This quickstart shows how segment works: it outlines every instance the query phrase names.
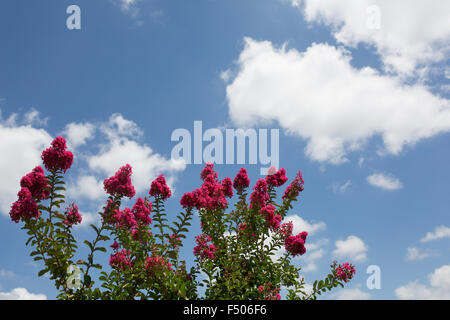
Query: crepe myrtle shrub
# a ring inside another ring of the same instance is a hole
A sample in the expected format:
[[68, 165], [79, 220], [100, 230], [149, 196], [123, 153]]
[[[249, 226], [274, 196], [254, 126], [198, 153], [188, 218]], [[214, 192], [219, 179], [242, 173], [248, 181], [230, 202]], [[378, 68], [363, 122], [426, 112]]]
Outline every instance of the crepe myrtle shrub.
[[[41, 155], [47, 175], [41, 165], [35, 168], [21, 179], [17, 201], [11, 207], [10, 216], [15, 223], [22, 222], [28, 237], [26, 244], [32, 247], [31, 257], [43, 264], [38, 276], [46, 274], [54, 281], [60, 299], [233, 299], [280, 299], [280, 287], [287, 288], [286, 299], [316, 299], [318, 295], [335, 287], [342, 286], [352, 278], [355, 272], [354, 266], [348, 263], [340, 264], [333, 262], [330, 273], [322, 280], [314, 282], [311, 290], [306, 291], [304, 279], [299, 276], [300, 268], [293, 265], [292, 258], [303, 255], [306, 251], [307, 231], [294, 235], [292, 222], [281, 223], [303, 190], [304, 183], [301, 171], [286, 187], [279, 203], [276, 202], [278, 188], [288, 181], [285, 169], [273, 170], [263, 179], [259, 179], [250, 191], [250, 180], [245, 169], [241, 168], [234, 179], [226, 178], [219, 180], [218, 174], [211, 163], [206, 164], [200, 175], [202, 183], [199, 189], [184, 194], [179, 202], [183, 210], [173, 218], [166, 214], [165, 203], [173, 195], [163, 175], [159, 175], [151, 184], [147, 197], [138, 197], [131, 207], [122, 208], [122, 201], [126, 198], [132, 199], [137, 196], [131, 180], [132, 168], [128, 163], [122, 167], [111, 177], [103, 181], [108, 198], [99, 214], [101, 219], [99, 225], [89, 225], [95, 232], [94, 239], [82, 241], [88, 250], [87, 258], [80, 258], [79, 244], [72, 233], [73, 226], [82, 222], [82, 218], [75, 203], [66, 204], [64, 175], [73, 163], [73, 154], [67, 150], [66, 141], [63, 137], [57, 137]], [[194, 265], [188, 271], [185, 260], [180, 259], [180, 249], [185, 241], [195, 211], [201, 219], [201, 233], [195, 236]], [[98, 260], [98, 254], [109, 256], [109, 266], [102, 265]], [[79, 268], [81, 279], [74, 279], [72, 270]]]

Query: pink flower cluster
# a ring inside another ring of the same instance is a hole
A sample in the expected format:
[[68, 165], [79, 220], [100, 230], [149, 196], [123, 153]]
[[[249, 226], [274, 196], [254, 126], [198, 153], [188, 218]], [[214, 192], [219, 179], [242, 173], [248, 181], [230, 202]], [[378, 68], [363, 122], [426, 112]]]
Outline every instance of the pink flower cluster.
[[176, 249], [177, 248], [181, 245], [182, 242], [181, 241], [180, 237], [176, 237], [175, 234], [171, 234], [168, 240], [168, 241], [172, 247]]
[[[146, 203], [142, 198], [138, 198], [132, 208], [133, 209], [127, 208], [121, 211], [117, 209], [113, 210], [113, 213], [107, 221], [108, 223], [117, 225], [115, 227], [122, 227], [131, 231], [134, 236], [134, 231], [141, 226], [145, 226], [149, 225], [152, 221], [150, 215], [152, 207], [152, 203]], [[111, 202], [108, 202], [107, 207], [109, 203], [111, 206]]]
[[247, 174], [247, 172], [245, 168], [241, 168], [237, 175], [236, 176], [233, 182], [233, 186], [236, 190], [241, 191], [249, 187], [250, 183], [250, 180]]
[[159, 197], [164, 201], [171, 197], [171, 191], [166, 182], [164, 175], [160, 174], [151, 184], [151, 187], [149, 191], [149, 194], [154, 197]]
[[284, 168], [280, 168], [275, 174], [267, 175], [265, 179], [267, 183], [269, 186], [278, 187], [282, 186], [288, 179], [286, 175], [286, 171]]
[[66, 219], [63, 223], [67, 225], [68, 226], [72, 226], [81, 223], [82, 219], [82, 217], [79, 213], [78, 208], [73, 202], [66, 210], [65, 215]]
[[33, 198], [37, 200], [42, 200], [48, 198], [50, 192], [45, 188], [50, 188], [50, 185], [47, 183], [48, 181], [45, 176], [43, 168], [40, 166], [38, 166], [33, 169], [33, 171], [24, 176], [20, 181], [20, 186], [23, 188], [27, 188], [31, 193]]
[[272, 290], [271, 289], [271, 284], [269, 284], [265, 286], [267, 287], [261, 285], [261, 286], [258, 287], [258, 291], [260, 295], [264, 297], [264, 300], [281, 300], [281, 295], [279, 294], [280, 290], [280, 288], [276, 288]]
[[150, 202], [145, 202], [142, 198], [138, 198], [133, 207], [131, 210], [131, 212], [134, 216], [135, 219], [138, 224], [145, 225], [149, 225], [152, 221], [151, 217], [150, 219], [150, 214], [152, 210], [152, 203]]
[[250, 226], [245, 222], [244, 222], [240, 224], [238, 228], [238, 236], [243, 236], [247, 235], [251, 237], [249, 238], [255, 238], [257, 237], [255, 233], [251, 231], [251, 226]]
[[146, 258], [145, 267], [148, 273], [153, 274], [153, 275], [165, 270], [169, 270], [172, 271], [172, 265], [164, 260], [165, 259], [160, 256], [156, 256], [158, 257], [148, 257]]
[[117, 227], [123, 227], [126, 229], [132, 230], [136, 228], [137, 226], [138, 225], [134, 215], [129, 208], [125, 208], [125, 209], [121, 211], [119, 210], [115, 210], [115, 215], [114, 213], [111, 217], [112, 222], [117, 225], [115, 226]]
[[300, 191], [301, 193], [304, 189], [303, 184], [304, 186], [304, 181], [302, 177], [302, 173], [303, 172], [299, 171], [296, 177], [286, 189], [284, 194], [281, 199], [295, 199], [299, 194]]
[[275, 214], [275, 207], [271, 204], [270, 204], [261, 208], [260, 214], [264, 216], [266, 220], [266, 223], [269, 227], [271, 230], [276, 231], [280, 228], [280, 224], [282, 219], [281, 215]]
[[306, 251], [305, 244], [306, 238], [308, 234], [306, 231], [304, 231], [295, 236], [288, 236], [285, 240], [285, 247], [288, 252], [292, 254], [292, 256], [303, 255]]
[[208, 235], [202, 234], [195, 238], [197, 245], [194, 249], [194, 255], [200, 257], [200, 259], [204, 259], [206, 258], [213, 259], [215, 258], [214, 253], [216, 249], [213, 243], [208, 245], [208, 243], [206, 243], [211, 241], [211, 239]]
[[134, 265], [132, 264], [130, 256], [130, 252], [126, 250], [121, 250], [111, 255], [109, 262], [110, 266], [115, 269], [122, 270], [126, 268], [131, 267]]
[[128, 164], [119, 169], [115, 174], [115, 175], [109, 178], [104, 180], [104, 188], [107, 193], [113, 196], [120, 197], [127, 197], [131, 199], [136, 194], [135, 189], [131, 182], [132, 167]]
[[21, 220], [25, 222], [32, 218], [37, 219], [40, 215], [37, 204], [34, 200], [32, 194], [28, 188], [23, 187], [18, 194], [18, 200], [12, 204], [10, 212], [10, 216], [12, 220], [17, 223]]
[[211, 210], [221, 209], [226, 208], [228, 203], [226, 197], [233, 197], [233, 192], [231, 188], [231, 178], [226, 178], [220, 182], [217, 177], [217, 173], [213, 169], [213, 164], [208, 163], [202, 171], [201, 176], [203, 183], [201, 187], [190, 193], [187, 193], [182, 196], [180, 203], [184, 208], [190, 208], [195, 207], [199, 210], [203, 208]]
[[336, 268], [337, 262], [335, 261], [332, 265], [331, 267], [333, 268], [334, 272], [336, 278], [345, 282], [351, 281], [349, 280], [353, 278], [353, 276], [356, 272], [356, 271], [353, 265], [347, 262], [341, 265], [339, 264]]
[[51, 147], [43, 151], [41, 157], [47, 170], [52, 171], [50, 172], [62, 171], [65, 173], [71, 166], [73, 162], [73, 156], [72, 152], [65, 150], [67, 149], [66, 142], [64, 138], [59, 136], [55, 138], [51, 144]]
[[265, 206], [266, 202], [269, 200], [268, 187], [267, 182], [263, 179], [259, 179], [256, 183], [250, 196], [250, 208], [257, 207], [261, 208]]
[[293, 230], [293, 223], [291, 222], [286, 222], [288, 223], [283, 223], [280, 228], [280, 234], [284, 236], [285, 238], [291, 236], [292, 236]]

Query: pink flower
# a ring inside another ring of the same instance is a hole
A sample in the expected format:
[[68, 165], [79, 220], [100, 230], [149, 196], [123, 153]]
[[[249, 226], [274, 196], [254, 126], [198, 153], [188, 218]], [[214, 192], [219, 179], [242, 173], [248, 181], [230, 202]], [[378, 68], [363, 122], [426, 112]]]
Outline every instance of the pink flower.
[[292, 183], [287, 187], [283, 196], [282, 195], [282, 199], [289, 199], [294, 200], [299, 194], [300, 191], [301, 193], [304, 189], [303, 184], [304, 186], [304, 181], [302, 177], [302, 173], [300, 170]]
[[109, 262], [112, 268], [120, 270], [130, 267], [134, 266], [133, 265], [130, 258], [130, 252], [126, 250], [121, 250], [111, 255]]
[[247, 172], [245, 168], [241, 168], [235, 178], [234, 177], [233, 186], [234, 188], [239, 191], [243, 191], [245, 189], [249, 187], [250, 181], [249, 176], [248, 178]]
[[51, 147], [43, 151], [42, 155], [41, 157], [47, 170], [52, 171], [50, 172], [62, 171], [65, 173], [71, 166], [73, 162], [73, 156], [72, 152], [65, 150], [67, 149], [66, 142], [64, 138], [59, 136], [55, 138], [51, 144]]
[[218, 176], [217, 172], [215, 172], [213, 167], [214, 167], [213, 163], [209, 162], [208, 162], [202, 170], [200, 175], [201, 179], [201, 180], [205, 180], [207, 176], [212, 175], [215, 177], [213, 178], [218, 178]]
[[347, 262], [343, 264], [336, 267], [337, 263], [336, 261], [335, 261], [332, 266], [334, 272], [335, 278], [343, 281], [346, 282], [351, 281], [349, 280], [353, 278], [353, 276], [356, 272], [356, 271], [353, 265]]
[[156, 257], [149, 257], [145, 259], [145, 266], [144, 264], [145, 269], [150, 276], [152, 276], [156, 275], [161, 272], [168, 271], [172, 271], [172, 265], [163, 258], [163, 257], [158, 256]]
[[293, 224], [292, 222], [288, 222], [281, 225], [280, 229], [280, 233], [285, 237], [287, 237], [292, 236], [293, 228]]
[[49, 182], [45, 176], [43, 168], [39, 166], [36, 166], [31, 173], [29, 173], [23, 177], [20, 182], [20, 186], [28, 189], [31, 193], [33, 198], [37, 200], [37, 201], [45, 199], [48, 197], [50, 192], [44, 188], [50, 188], [50, 185], [46, 182]]
[[217, 178], [217, 174], [213, 170], [212, 164], [208, 164], [202, 171], [202, 177], [203, 181], [202, 186], [191, 193], [184, 194], [181, 200], [181, 205], [185, 208], [195, 207], [199, 210], [205, 208], [210, 210], [223, 209], [227, 207], [228, 203], [225, 197], [232, 197], [231, 181], [229, 178], [225, 178], [221, 183]]
[[119, 245], [117, 241], [114, 241], [113, 245], [109, 246], [113, 249], [116, 250], [119, 248]]
[[151, 184], [151, 187], [149, 193], [152, 196], [156, 197], [158, 196], [164, 201], [171, 197], [171, 191], [169, 187], [167, 186], [166, 181], [164, 175], [160, 174]]
[[115, 174], [115, 175], [109, 178], [104, 180], [104, 188], [107, 193], [113, 196], [120, 197], [127, 197], [131, 199], [136, 194], [135, 189], [131, 182], [132, 167], [128, 164], [119, 169]]
[[127, 229], [131, 230], [137, 227], [137, 223], [134, 215], [129, 208], [126, 208], [122, 211], [116, 210], [114, 215], [111, 217], [113, 222], [115, 223], [117, 227], [123, 227]]
[[158, 257], [147, 257], [146, 260], [145, 264], [145, 268], [149, 274], [154, 275], [158, 273], [163, 271], [168, 270], [172, 271], [172, 265], [164, 260], [165, 259], [160, 256], [156, 256]]
[[294, 256], [294, 257], [298, 255], [302, 255], [306, 252], [305, 243], [306, 238], [308, 233], [305, 231], [295, 236], [288, 236], [285, 240], [285, 246], [286, 250]]
[[231, 198], [233, 197], [233, 193], [232, 182], [230, 178], [228, 177], [227, 177], [223, 179], [221, 185], [222, 185], [222, 189], [225, 197]]
[[250, 208], [257, 207], [263, 207], [269, 199], [268, 189], [267, 186], [267, 182], [263, 179], [259, 179], [256, 183], [254, 188], [252, 189], [254, 190], [250, 196]]
[[207, 242], [211, 241], [211, 239], [208, 235], [202, 234], [203, 235], [196, 236], [195, 240], [197, 244], [197, 245], [194, 249], [194, 255], [199, 257], [201, 260], [209, 258], [209, 259], [213, 259], [215, 258], [214, 253], [216, 249], [214, 245], [212, 244], [208, 245]]
[[142, 198], [138, 198], [131, 211], [134, 216], [135, 220], [138, 224], [147, 225], [148, 225], [152, 222], [152, 218], [151, 220], [150, 215], [152, 208], [152, 203], [145, 203], [145, 202]]
[[280, 215], [276, 215], [275, 212], [275, 207], [271, 204], [262, 207], [260, 213], [260, 214], [264, 216], [268, 227], [275, 231], [279, 229], [280, 227], [280, 223], [282, 218]]
[[37, 203], [33, 200], [32, 193], [28, 189], [23, 187], [18, 193], [18, 200], [12, 204], [10, 212], [10, 216], [12, 220], [17, 223], [21, 220], [21, 221], [25, 222], [32, 218], [36, 219], [40, 216], [40, 212], [39, 212]]
[[82, 219], [82, 217], [79, 213], [78, 208], [73, 202], [66, 210], [65, 217], [66, 215], [66, 219], [64, 222], [67, 226], [71, 226], [74, 225], [81, 223]]
[[180, 201], [180, 205], [181, 204], [183, 208], [192, 208], [197, 205], [195, 204], [197, 203], [196, 198], [193, 193], [185, 193], [182, 197]]
[[288, 179], [286, 176], [286, 170], [283, 168], [282, 168], [275, 173], [270, 175], [267, 175], [265, 179], [268, 184], [269, 185], [275, 187], [279, 187], [283, 185]]

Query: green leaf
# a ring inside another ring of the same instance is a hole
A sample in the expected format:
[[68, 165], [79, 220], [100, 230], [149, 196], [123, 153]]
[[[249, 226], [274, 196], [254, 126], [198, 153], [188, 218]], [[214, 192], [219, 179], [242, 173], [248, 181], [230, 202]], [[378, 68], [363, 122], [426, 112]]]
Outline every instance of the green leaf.
[[38, 274], [39, 278], [40, 277], [47, 273], [49, 270], [50, 269], [47, 268], [40, 270]]

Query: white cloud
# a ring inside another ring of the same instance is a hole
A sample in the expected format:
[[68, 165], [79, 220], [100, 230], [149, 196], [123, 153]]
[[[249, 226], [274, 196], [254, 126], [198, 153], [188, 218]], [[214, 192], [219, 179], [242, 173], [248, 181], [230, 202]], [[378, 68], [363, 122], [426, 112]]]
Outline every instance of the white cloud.
[[100, 217], [98, 213], [92, 213], [80, 212], [80, 214], [82, 217], [82, 222], [74, 227], [87, 227], [91, 224], [92, 224], [96, 225], [99, 221], [100, 223]]
[[0, 292], [0, 300], [45, 300], [48, 298], [43, 294], [35, 294], [28, 292], [28, 290], [24, 288], [17, 288], [13, 289], [9, 292]]
[[341, 289], [331, 294], [330, 297], [337, 300], [367, 300], [371, 297], [370, 293], [362, 291], [362, 290], [358, 288], [353, 288], [355, 289]]
[[24, 120], [25, 124], [32, 125], [42, 126], [46, 126], [48, 121], [48, 117], [42, 118], [39, 111], [38, 111], [34, 108], [33, 107], [30, 111], [24, 114]]
[[79, 199], [84, 198], [82, 199], [96, 200], [106, 196], [103, 185], [103, 181], [97, 180], [96, 176], [88, 175], [82, 175], [77, 178], [77, 180], [74, 184], [70, 184], [67, 188], [67, 192], [71, 199]]
[[422, 260], [429, 257], [431, 253], [427, 252], [421, 252], [418, 248], [414, 247], [408, 247], [407, 250], [407, 260], [412, 261], [418, 260]]
[[301, 9], [306, 21], [322, 23], [331, 26], [332, 33], [338, 42], [355, 48], [359, 42], [374, 46], [384, 63], [386, 70], [410, 75], [419, 70], [418, 66], [444, 61], [448, 56], [450, 47], [449, 43], [450, 35], [450, 21], [448, 17], [450, 13], [450, 2], [438, 0], [423, 1], [419, 0], [379, 0], [375, 2], [371, 0], [292, 0], [291, 4]]
[[405, 146], [413, 145], [420, 140], [431, 137], [437, 134], [450, 131], [450, 101], [433, 94], [423, 85], [406, 85], [399, 78], [381, 74], [373, 68], [368, 67], [357, 69], [350, 64], [351, 56], [346, 50], [325, 44], [313, 44], [303, 53], [293, 49], [287, 50], [285, 46], [276, 49], [269, 41], [257, 41], [245, 37], [245, 46], [238, 60], [239, 69], [235, 78], [227, 87], [227, 95], [230, 117], [235, 124], [245, 126], [274, 121], [289, 133], [296, 135], [307, 141], [305, 153], [313, 160], [338, 164], [347, 161], [347, 153], [362, 149], [369, 138], [380, 135], [387, 153], [398, 155]]
[[170, 173], [185, 170], [185, 164], [183, 160], [177, 160], [167, 159], [159, 154], [153, 152], [151, 148], [146, 145], [142, 145], [135, 141], [125, 138], [113, 139], [99, 154], [97, 154], [89, 157], [88, 162], [89, 168], [94, 171], [100, 171], [109, 176], [113, 175], [120, 167], [126, 164], [130, 164], [133, 169], [133, 173], [132, 180], [137, 192], [141, 192], [145, 190], [149, 189], [151, 181], [163, 172]]
[[318, 222], [313, 221], [309, 222], [297, 215], [288, 215], [290, 216], [286, 216], [283, 220], [283, 224], [291, 221], [293, 224], [293, 234], [297, 234], [304, 231], [307, 231], [309, 236], [326, 229], [326, 225], [325, 223], [321, 221], [316, 221]]
[[336, 183], [332, 185], [333, 194], [334, 193], [345, 193], [351, 185], [352, 184], [350, 180], [347, 180], [346, 182], [342, 184], [343, 183]]
[[379, 173], [376, 173], [371, 175], [367, 177], [367, 182], [373, 186], [383, 189], [388, 190], [397, 190], [402, 188], [403, 186], [400, 180], [396, 178]]
[[15, 276], [14, 272], [10, 271], [11, 270], [0, 269], [0, 277], [11, 278], [13, 278]]
[[95, 130], [95, 126], [90, 123], [69, 123], [64, 130], [64, 136], [68, 141], [68, 145], [73, 149], [85, 144], [87, 140], [92, 139], [94, 135]]
[[433, 273], [428, 275], [429, 282], [430, 286], [424, 285], [417, 280], [409, 283], [396, 289], [395, 293], [399, 299], [413, 299], [430, 300], [428, 299], [437, 300], [450, 300], [450, 265], [444, 265], [439, 268], [435, 269]]
[[338, 258], [348, 258], [354, 261], [359, 262], [367, 260], [367, 253], [368, 249], [365, 243], [359, 238], [353, 235], [348, 236], [346, 240], [337, 240], [335, 244], [337, 248], [333, 251], [333, 255]]
[[445, 238], [449, 238], [450, 236], [450, 228], [446, 226], [442, 225], [435, 228], [434, 232], [427, 232], [425, 236], [419, 241], [423, 242], [427, 242], [439, 239]]
[[20, 181], [21, 177], [30, 172], [36, 166], [41, 164], [41, 155], [43, 148], [49, 146], [52, 139], [48, 132], [42, 129], [36, 129], [29, 125], [16, 125], [14, 121], [0, 121], [0, 154], [2, 155], [0, 158], [0, 211], [4, 214], [8, 214], [12, 203], [16, 200], [18, 192], [20, 188]]
[[138, 193], [144, 191], [148, 191], [152, 180], [162, 173], [167, 175], [167, 183], [173, 188], [172, 184], [175, 182], [175, 174], [180, 171], [184, 170], [186, 166], [182, 159], [178, 160], [167, 159], [160, 154], [154, 152], [149, 146], [138, 141], [142, 137], [143, 132], [135, 122], [124, 118], [121, 114], [116, 113], [111, 116], [107, 122], [98, 124], [99, 130], [106, 138], [106, 143], [99, 146], [99, 150], [93, 153], [87, 154], [83, 157], [87, 162], [89, 170], [84, 175], [80, 175], [74, 183], [70, 185], [68, 189], [69, 195], [75, 199], [88, 199], [92, 200], [99, 199], [105, 195], [103, 188], [103, 179], [113, 175], [119, 168], [127, 164], [131, 165], [133, 169], [132, 181]]

